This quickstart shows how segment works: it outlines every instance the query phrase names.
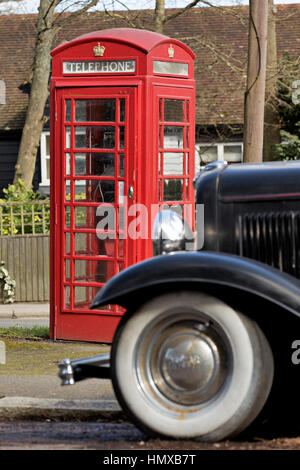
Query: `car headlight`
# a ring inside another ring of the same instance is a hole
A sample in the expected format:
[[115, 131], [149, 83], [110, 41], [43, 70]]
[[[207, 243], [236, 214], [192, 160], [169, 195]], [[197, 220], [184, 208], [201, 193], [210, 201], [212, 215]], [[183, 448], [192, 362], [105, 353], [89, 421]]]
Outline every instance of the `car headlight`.
[[178, 214], [171, 210], [164, 210], [159, 212], [155, 219], [152, 233], [153, 251], [153, 256], [170, 253], [176, 251], [184, 251], [186, 247], [186, 242], [189, 241], [189, 242], [193, 241], [193, 232], [189, 226]]

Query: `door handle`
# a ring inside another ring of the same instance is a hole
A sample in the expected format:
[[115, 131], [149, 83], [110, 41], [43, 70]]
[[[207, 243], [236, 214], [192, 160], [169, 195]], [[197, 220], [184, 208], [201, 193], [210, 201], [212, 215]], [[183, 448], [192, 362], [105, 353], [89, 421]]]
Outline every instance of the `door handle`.
[[129, 186], [128, 193], [128, 198], [131, 199], [134, 197], [134, 188], [133, 186]]

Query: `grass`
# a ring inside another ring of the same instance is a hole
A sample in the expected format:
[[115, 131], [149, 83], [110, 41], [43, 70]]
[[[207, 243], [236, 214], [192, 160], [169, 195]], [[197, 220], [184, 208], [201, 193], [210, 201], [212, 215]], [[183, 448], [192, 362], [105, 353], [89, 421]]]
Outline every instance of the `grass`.
[[7, 328], [0, 328], [0, 335], [1, 337], [10, 338], [26, 338], [45, 339], [49, 339], [49, 328], [47, 327], [34, 327], [30, 328], [16, 327], [9, 327]]
[[2, 375], [57, 375], [58, 371], [57, 364], [65, 358], [74, 359], [97, 355], [102, 352], [109, 353], [109, 346], [104, 344], [83, 343], [58, 341], [53, 341], [39, 337], [20, 337], [20, 334], [32, 334], [31, 329], [19, 328], [21, 332], [15, 332], [16, 328], [7, 328], [5, 334], [13, 334], [18, 336], [2, 337], [1, 332], [5, 329], [0, 329], [0, 336], [1, 343], [4, 343], [6, 364], [0, 364], [0, 385]]

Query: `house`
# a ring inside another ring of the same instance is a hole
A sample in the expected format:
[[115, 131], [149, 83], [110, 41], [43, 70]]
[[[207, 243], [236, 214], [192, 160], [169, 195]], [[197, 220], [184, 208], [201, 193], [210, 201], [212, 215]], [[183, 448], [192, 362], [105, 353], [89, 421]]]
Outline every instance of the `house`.
[[[195, 64], [196, 92], [196, 169], [209, 161], [226, 159], [229, 163], [242, 161], [242, 140], [244, 96], [246, 81], [248, 38], [248, 6], [238, 7], [194, 8], [175, 18], [166, 25], [164, 33], [188, 44], [197, 56]], [[25, 119], [30, 87], [30, 73], [34, 55], [36, 14], [24, 15], [0, 15], [0, 83], [2, 87], [2, 94], [0, 89], [0, 191], [12, 182], [21, 134]], [[298, 58], [300, 51], [300, 4], [277, 6], [277, 45], [279, 62], [285, 53]], [[128, 27], [128, 23], [119, 19], [115, 20], [101, 12], [91, 12], [78, 18], [58, 33], [52, 47], [89, 32], [114, 27]], [[49, 120], [42, 131], [34, 179], [34, 188], [47, 194], [49, 190], [49, 134]], [[151, 11], [143, 10], [131, 13], [137, 27], [145, 27], [151, 30]], [[177, 10], [168, 10], [169, 14]], [[49, 107], [45, 111], [49, 114]], [[5, 92], [5, 105], [3, 98]]]

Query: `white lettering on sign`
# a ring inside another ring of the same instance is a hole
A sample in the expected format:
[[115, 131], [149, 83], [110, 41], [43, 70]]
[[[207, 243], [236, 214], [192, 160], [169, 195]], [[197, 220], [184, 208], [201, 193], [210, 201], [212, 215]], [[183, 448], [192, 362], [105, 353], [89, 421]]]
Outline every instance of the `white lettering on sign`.
[[63, 74], [77, 74], [100, 73], [130, 73], [135, 72], [135, 60], [117, 60], [115, 61], [79, 61], [73, 62], [69, 61], [67, 62], [63, 62]]

